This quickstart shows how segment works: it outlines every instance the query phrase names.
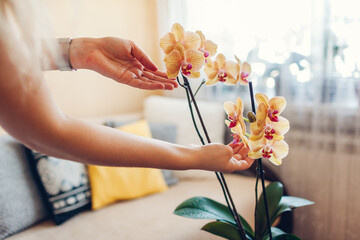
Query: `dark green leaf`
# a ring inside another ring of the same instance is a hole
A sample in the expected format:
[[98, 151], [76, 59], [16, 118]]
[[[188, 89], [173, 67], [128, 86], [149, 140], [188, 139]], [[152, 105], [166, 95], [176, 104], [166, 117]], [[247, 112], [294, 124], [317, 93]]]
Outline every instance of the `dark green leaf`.
[[[270, 221], [270, 227], [273, 223], [273, 219], [272, 216], [277, 212], [278, 206], [283, 194], [283, 185], [279, 182], [273, 182], [268, 185], [265, 190], [267, 198], [268, 206]], [[263, 193], [262, 193], [259, 199], [257, 209], [256, 216], [256, 220], [255, 227], [257, 235], [256, 237], [264, 236], [267, 232], [267, 222], [265, 209], [265, 205]]]
[[202, 227], [202, 230], [209, 232], [215, 235], [220, 236], [227, 239], [234, 240], [242, 240], [237, 228], [230, 224], [223, 222], [217, 221], [215, 222], [211, 222]]
[[[174, 214], [185, 217], [195, 219], [214, 219], [230, 223], [236, 227], [236, 223], [234, 219], [227, 206], [226, 206], [211, 199], [204, 197], [194, 197], [187, 200], [182, 203], [175, 209]], [[252, 236], [254, 235], [253, 231], [248, 223], [240, 216], [244, 229], [247, 234]]]
[[[271, 231], [272, 235], [273, 238], [279, 235], [286, 234], [284, 231], [276, 227], [271, 227]], [[265, 238], [264, 236], [264, 240], [268, 240], [270, 239], [268, 233]]]

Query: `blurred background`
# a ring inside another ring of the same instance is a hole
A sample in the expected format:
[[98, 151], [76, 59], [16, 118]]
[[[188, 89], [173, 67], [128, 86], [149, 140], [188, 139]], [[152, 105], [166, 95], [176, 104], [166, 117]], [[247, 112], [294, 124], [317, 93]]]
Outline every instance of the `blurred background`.
[[[251, 78], [254, 83], [255, 91], [265, 93], [270, 97], [278, 95], [284, 96], [289, 103], [283, 115], [290, 120], [291, 131], [284, 137], [290, 146], [290, 152], [281, 167], [272, 167], [280, 176], [290, 195], [302, 197], [315, 201], [316, 205], [295, 210], [295, 234], [304, 239], [358, 239], [360, 232], [358, 225], [360, 218], [360, 193], [358, 185], [360, 178], [358, 171], [360, 167], [360, 116], [359, 112], [360, 92], [360, 4], [350, 0], [306, 0], [300, 1], [278, 0], [259, 0], [255, 1], [233, 0], [111, 0], [97, 1], [93, 0], [57, 1], [46, 0], [52, 15], [56, 37], [97, 37], [112, 36], [130, 39], [139, 44], [164, 71], [159, 43], [159, 39], [170, 30], [173, 23], [178, 22], [187, 30], [194, 31], [201, 30], [207, 38], [218, 44], [218, 52], [223, 52], [228, 59], [235, 60], [234, 54], [252, 64], [253, 72]], [[75, 72], [47, 72], [46, 77], [55, 100], [65, 112], [76, 117], [89, 118], [108, 115], [142, 112], [144, 99], [150, 95], [164, 95], [174, 97], [185, 97], [182, 89], [166, 93], [145, 91], [118, 84], [93, 72], [82, 70]], [[202, 89], [199, 98], [206, 101], [234, 101], [238, 95], [247, 103], [249, 99], [248, 90], [245, 86], [227, 87], [220, 84], [214, 87]], [[196, 86], [200, 79], [192, 81]]]

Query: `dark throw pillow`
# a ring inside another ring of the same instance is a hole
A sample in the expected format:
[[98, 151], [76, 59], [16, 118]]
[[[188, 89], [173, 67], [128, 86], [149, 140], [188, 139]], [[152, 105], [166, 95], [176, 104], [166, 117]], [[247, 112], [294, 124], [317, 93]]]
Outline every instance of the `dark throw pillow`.
[[33, 171], [40, 184], [40, 187], [42, 191], [42, 196], [47, 203], [49, 209], [54, 221], [57, 225], [61, 224], [82, 211], [91, 209], [91, 194], [88, 176], [86, 166], [80, 163], [71, 161], [48, 156], [37, 152], [32, 152]]

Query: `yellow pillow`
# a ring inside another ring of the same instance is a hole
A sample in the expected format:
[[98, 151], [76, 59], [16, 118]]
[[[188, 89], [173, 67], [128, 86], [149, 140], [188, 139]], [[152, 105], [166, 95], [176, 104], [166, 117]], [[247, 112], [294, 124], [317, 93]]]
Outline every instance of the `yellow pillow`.
[[[92, 209], [95, 210], [120, 200], [124, 200], [136, 198], [158, 192], [164, 191], [167, 189], [167, 185], [160, 169], [141, 168], [109, 167], [108, 167], [89, 165], [88, 168], [89, 177], [91, 185], [92, 197]], [[123, 131], [134, 134], [146, 137], [151, 137], [151, 133], [147, 121], [143, 120], [117, 128]]]

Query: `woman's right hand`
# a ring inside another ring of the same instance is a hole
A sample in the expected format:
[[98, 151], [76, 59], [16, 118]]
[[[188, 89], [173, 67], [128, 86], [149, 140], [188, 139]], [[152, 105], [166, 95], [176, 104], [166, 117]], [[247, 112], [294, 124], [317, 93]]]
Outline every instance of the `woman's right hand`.
[[249, 149], [242, 143], [230, 143], [229, 145], [217, 144], [212, 143], [201, 147], [201, 156], [198, 168], [211, 171], [224, 172], [232, 172], [245, 170], [249, 168], [253, 164], [254, 160], [248, 156]]

